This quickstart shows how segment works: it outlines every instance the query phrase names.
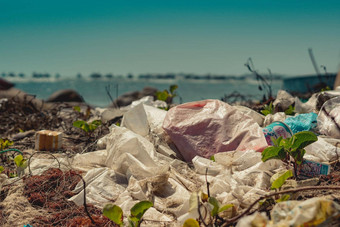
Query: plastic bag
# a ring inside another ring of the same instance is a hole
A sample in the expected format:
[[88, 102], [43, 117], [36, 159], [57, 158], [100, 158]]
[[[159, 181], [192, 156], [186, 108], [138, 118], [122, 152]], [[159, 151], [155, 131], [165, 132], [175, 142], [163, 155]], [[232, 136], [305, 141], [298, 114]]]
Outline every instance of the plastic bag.
[[168, 112], [164, 120], [163, 127], [186, 161], [191, 161], [197, 155], [207, 158], [219, 152], [238, 150], [254, 150], [261, 151], [268, 146], [261, 128], [253, 119], [242, 112], [224, 102], [217, 100], [205, 100], [201, 101], [187, 103], [171, 108]]
[[286, 91], [284, 90], [279, 90], [277, 94], [277, 96], [273, 104], [275, 107], [279, 107], [283, 110], [285, 110], [289, 108], [289, 106], [294, 104], [295, 100], [293, 96]]
[[317, 120], [318, 121], [317, 125], [320, 132], [321, 133], [331, 137], [334, 138], [340, 139], [340, 97], [335, 97], [325, 102], [322, 107], [319, 113]]
[[316, 127], [317, 119], [317, 114], [315, 113], [309, 113], [305, 114], [301, 114], [294, 117], [289, 117], [283, 122], [288, 125], [293, 133], [294, 134], [298, 132], [304, 131], [308, 131]]

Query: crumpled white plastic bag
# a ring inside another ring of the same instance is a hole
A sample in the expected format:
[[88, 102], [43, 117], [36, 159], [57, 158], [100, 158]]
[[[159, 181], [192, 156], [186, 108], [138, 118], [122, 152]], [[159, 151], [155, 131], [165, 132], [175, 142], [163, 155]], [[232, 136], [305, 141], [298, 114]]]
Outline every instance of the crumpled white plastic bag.
[[284, 122], [287, 116], [286, 115], [284, 112], [278, 112], [273, 115], [274, 114], [270, 114], [266, 115], [265, 119], [263, 123], [263, 127], [265, 127], [276, 121], [279, 121]]
[[237, 109], [241, 111], [246, 115], [252, 117], [259, 125], [260, 126], [262, 127], [265, 117], [265, 116], [257, 112], [256, 111], [244, 106], [233, 106]]
[[325, 102], [322, 107], [319, 113], [317, 121], [318, 128], [320, 132], [321, 133], [330, 137], [340, 139], [340, 97], [335, 97]]
[[[105, 204], [110, 202], [110, 200], [116, 200], [122, 192], [124, 192], [128, 184], [127, 180], [124, 175], [115, 173], [115, 171], [111, 169], [102, 167], [104, 168], [96, 168], [89, 170], [83, 178], [86, 183], [86, 198], [87, 202], [99, 207], [103, 207]], [[77, 194], [68, 200], [75, 202], [80, 207], [84, 202], [84, 196], [83, 183], [81, 180], [76, 186], [74, 190]]]
[[317, 108], [316, 109], [318, 97], [318, 93], [314, 94], [313, 94], [306, 103], [304, 103], [297, 97], [295, 97], [295, 107], [294, 105], [295, 112], [300, 114], [302, 113], [306, 113], [315, 112]]
[[253, 119], [242, 112], [224, 102], [217, 100], [204, 100], [202, 101], [192, 102], [179, 105], [174, 107], [169, 110], [164, 120], [163, 127], [186, 161], [190, 162], [192, 158], [198, 155], [207, 158], [219, 152], [238, 150], [247, 150], [251, 149], [261, 151], [268, 146], [262, 130], [259, 126]]
[[238, 222], [236, 226], [239, 227], [258, 227], [263, 226], [272, 227], [295, 226], [322, 226], [329, 226], [329, 220], [336, 217], [340, 212], [340, 205], [333, 201], [317, 197], [316, 197], [303, 201], [290, 200], [278, 203], [275, 205], [271, 212], [271, 220], [263, 213], [255, 212], [254, 214], [241, 218]]
[[122, 127], [112, 126], [110, 135], [107, 139], [108, 142], [107, 147], [107, 153], [108, 153], [105, 165], [119, 173], [126, 175], [128, 179], [133, 176], [137, 179], [141, 179], [159, 174], [166, 172], [169, 168], [169, 164], [164, 162], [160, 160], [156, 157], [156, 152], [153, 144], [145, 138], [137, 134], [126, 128]]
[[283, 110], [284, 110], [288, 109], [290, 105], [294, 104], [295, 100], [293, 96], [286, 91], [284, 90], [280, 90], [277, 92], [277, 96], [274, 102], [273, 103], [274, 107], [280, 106], [282, 109]]
[[306, 152], [305, 157], [308, 160], [319, 162], [329, 162], [337, 160], [340, 156], [340, 149], [325, 141], [325, 139], [319, 136], [317, 141], [305, 147]]

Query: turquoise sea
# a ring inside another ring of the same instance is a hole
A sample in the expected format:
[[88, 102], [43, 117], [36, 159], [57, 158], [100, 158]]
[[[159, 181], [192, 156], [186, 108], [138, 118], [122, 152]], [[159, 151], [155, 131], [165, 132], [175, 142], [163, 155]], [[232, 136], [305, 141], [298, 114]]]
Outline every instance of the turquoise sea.
[[[146, 86], [154, 87], [160, 90], [169, 89], [170, 85], [175, 84], [179, 85], [177, 90], [178, 96], [174, 100], [175, 103], [181, 103], [205, 99], [220, 99], [226, 95], [236, 92], [246, 96], [249, 99], [256, 100], [260, 100], [265, 92], [259, 90], [259, 84], [255, 79], [249, 77], [241, 79], [234, 78], [222, 80], [198, 80], [176, 79], [148, 79], [108, 78], [97, 79], [89, 78], [61, 78], [57, 79], [53, 78], [47, 79], [17, 79], [4, 78], [16, 84], [15, 87], [24, 91], [27, 93], [32, 94], [41, 99], [47, 99], [52, 93], [61, 89], [74, 89], [84, 98], [86, 102], [94, 106], [105, 107], [110, 104], [110, 99], [106, 90], [108, 90], [114, 99], [118, 96], [131, 91], [141, 90]], [[276, 79], [270, 82], [274, 96], [277, 92], [282, 86], [282, 80]]]

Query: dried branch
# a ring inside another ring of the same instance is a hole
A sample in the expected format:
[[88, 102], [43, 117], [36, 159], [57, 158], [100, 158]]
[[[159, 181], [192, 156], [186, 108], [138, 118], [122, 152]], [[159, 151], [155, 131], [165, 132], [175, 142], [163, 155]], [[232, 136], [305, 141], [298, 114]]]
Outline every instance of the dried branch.
[[87, 208], [86, 199], [86, 183], [82, 176], [79, 174], [75, 174], [80, 177], [83, 183], [83, 189], [84, 193], [83, 194], [84, 196], [83, 197], [84, 203], [83, 203], [85, 211], [90, 220], [91, 220], [92, 224], [96, 225], [94, 224], [96, 224], [89, 212]]

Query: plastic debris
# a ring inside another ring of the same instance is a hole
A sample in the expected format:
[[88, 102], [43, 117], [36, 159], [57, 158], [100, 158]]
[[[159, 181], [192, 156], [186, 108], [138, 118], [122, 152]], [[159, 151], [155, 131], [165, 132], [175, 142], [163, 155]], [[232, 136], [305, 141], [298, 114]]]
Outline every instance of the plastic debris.
[[233, 106], [237, 109], [241, 111], [246, 115], [252, 117], [259, 125], [260, 126], [262, 127], [265, 117], [265, 116], [247, 107], [243, 106]]
[[330, 169], [331, 169], [330, 165], [312, 161], [304, 159], [300, 166], [298, 167], [297, 171], [297, 175], [299, 179], [305, 179], [317, 177], [321, 175], [327, 175], [330, 173]]
[[295, 98], [290, 94], [287, 91], [283, 90], [279, 90], [277, 94], [277, 96], [274, 102], [273, 103], [274, 107], [278, 108], [284, 111], [285, 110], [289, 108], [289, 106], [294, 104], [295, 100]]
[[262, 151], [267, 145], [262, 130], [259, 126], [253, 119], [242, 112], [224, 102], [217, 100], [204, 100], [200, 101], [187, 103], [171, 108], [168, 112], [164, 120], [163, 127], [186, 161], [190, 161], [197, 155], [207, 158], [219, 152], [238, 150], [252, 150]]
[[269, 114], [265, 116], [265, 119], [263, 123], [263, 127], [265, 127], [276, 121], [284, 122], [286, 118], [286, 114], [283, 112], [278, 112], [273, 115], [274, 114]]
[[303, 201], [299, 201], [293, 200], [277, 203], [272, 210], [270, 214], [272, 220], [269, 220], [265, 213], [254, 212], [254, 214], [241, 218], [238, 222], [236, 226], [239, 227], [260, 227], [264, 226], [269, 227], [286, 227], [290, 226], [294, 227], [301, 226], [319, 226], [321, 223], [324, 226], [328, 226], [333, 219], [337, 218], [340, 213], [340, 205], [333, 201], [321, 198], [316, 197]]
[[315, 142], [305, 147], [306, 153], [304, 157], [305, 159], [317, 162], [327, 163], [330, 162], [337, 160], [340, 156], [340, 149], [328, 142], [327, 142], [325, 138], [318, 136], [318, 140]]
[[267, 126], [268, 127], [263, 128], [263, 132], [265, 136], [267, 143], [272, 146], [274, 145], [272, 138], [277, 139], [280, 137], [284, 138], [284, 139], [292, 137], [293, 134], [291, 130], [285, 123], [278, 121], [276, 121]]
[[315, 112], [317, 108], [316, 109], [318, 98], [318, 94], [313, 94], [309, 99], [308, 101], [304, 103], [297, 97], [295, 97], [295, 103], [294, 108], [296, 113], [306, 113]]
[[[263, 132], [254, 116], [229, 105], [216, 100], [205, 100], [200, 102], [188, 103], [175, 107], [168, 112], [141, 103], [131, 108], [124, 114], [122, 126], [118, 127], [114, 125], [110, 127], [110, 133], [100, 140], [99, 144], [102, 150], [76, 155], [72, 158], [67, 158], [66, 154], [56, 154], [62, 169], [67, 168], [84, 171], [84, 178], [87, 184], [86, 191], [86, 201], [102, 209], [107, 203], [113, 203], [122, 208], [124, 214], [129, 214], [131, 207], [139, 201], [146, 200], [153, 201], [154, 206], [146, 212], [144, 226], [180, 226], [189, 217], [198, 218], [190, 212], [190, 195], [201, 191], [207, 193], [207, 180], [210, 185], [210, 195], [216, 198], [220, 204], [234, 204], [237, 214], [261, 196], [266, 195], [271, 184], [270, 180], [273, 174], [283, 169], [281, 161], [277, 160], [261, 161], [261, 153], [254, 150], [261, 145], [267, 146]], [[295, 223], [318, 223], [322, 220], [328, 220], [339, 212], [339, 205], [325, 200], [314, 200], [310, 202], [290, 201], [281, 208], [275, 208], [279, 215], [273, 213], [271, 218], [277, 222], [269, 221], [265, 214], [255, 213], [251, 216], [246, 216], [238, 221], [238, 226], [280, 226], [295, 226]], [[323, 138], [319, 137], [318, 141], [306, 147], [306, 153], [304, 157], [309, 160], [325, 163], [338, 159], [340, 153], [336, 147], [326, 142]], [[170, 137], [181, 140], [184, 138], [190, 146], [181, 146], [183, 157], [187, 150], [183, 148], [197, 149], [202, 153], [201, 146], [213, 153], [215, 161], [209, 160], [211, 152], [204, 157], [197, 152], [185, 158], [192, 161], [193, 166], [178, 159], [175, 155], [177, 151], [171, 144]], [[32, 157], [30, 166], [33, 175], [38, 174], [52, 166], [58, 167], [56, 160], [52, 157], [36, 155]], [[75, 189], [76, 194], [70, 200], [81, 206], [84, 198], [83, 183], [79, 182]], [[166, 133], [162, 127], [164, 121], [168, 121], [171, 131]], [[0, 178], [0, 183], [10, 180]], [[224, 148], [215, 144], [223, 144]], [[172, 137], [168, 135], [179, 133]], [[288, 214], [289, 209], [294, 212]], [[26, 220], [24, 224], [31, 222]], [[176, 131], [178, 127], [181, 131]]]
[[291, 201], [281, 202], [276, 204], [271, 212], [272, 224], [271, 226], [316, 226], [328, 221], [333, 217], [336, 217], [340, 212], [340, 205], [333, 201], [321, 198], [316, 197], [303, 201]]
[[305, 131], [309, 131], [313, 129], [317, 126], [317, 114], [312, 112], [313, 113], [300, 114], [296, 116], [292, 117], [289, 117], [283, 122], [289, 126], [293, 133], [294, 134], [298, 132]]
[[320, 132], [321, 133], [328, 136], [335, 138], [340, 139], [340, 97], [336, 97], [329, 100], [324, 103], [319, 113], [317, 120], [317, 125]]

